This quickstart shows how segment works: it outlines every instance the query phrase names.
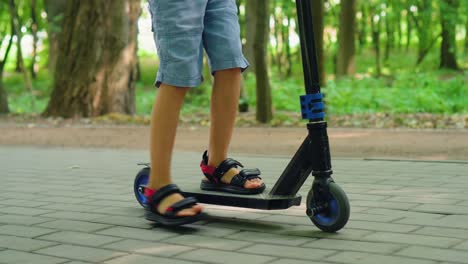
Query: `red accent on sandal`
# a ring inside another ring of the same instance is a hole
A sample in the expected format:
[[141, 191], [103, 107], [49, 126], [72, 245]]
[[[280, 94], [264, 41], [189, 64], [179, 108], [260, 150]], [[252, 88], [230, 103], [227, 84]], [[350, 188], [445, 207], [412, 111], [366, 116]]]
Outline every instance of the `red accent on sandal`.
[[171, 207], [169, 207], [165, 210], [169, 212], [171, 212], [175, 210]]
[[210, 175], [214, 175], [213, 174], [216, 169], [216, 167], [207, 165], [204, 164], [203, 161], [200, 164], [200, 166], [202, 170], [203, 173], [206, 173]]
[[145, 188], [144, 191], [144, 195], [148, 198], [154, 195], [157, 191], [149, 188]]

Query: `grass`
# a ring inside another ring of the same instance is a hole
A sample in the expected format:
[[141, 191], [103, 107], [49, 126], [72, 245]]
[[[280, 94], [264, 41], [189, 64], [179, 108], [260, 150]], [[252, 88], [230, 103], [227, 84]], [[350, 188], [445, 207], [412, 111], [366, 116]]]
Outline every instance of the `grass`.
[[[383, 63], [383, 77], [373, 77], [374, 69], [373, 52], [365, 50], [358, 54], [356, 69], [359, 73], [352, 77], [337, 79], [332, 75], [327, 76], [327, 86], [323, 90], [326, 97], [328, 113], [334, 115], [369, 113], [432, 113], [443, 114], [468, 113], [468, 100], [467, 71], [456, 72], [452, 71], [435, 70], [438, 61], [437, 52], [430, 53], [424, 62], [418, 67], [414, 67], [415, 52], [394, 52], [390, 60]], [[4, 85], [9, 97], [9, 103], [11, 111], [17, 113], [39, 113], [45, 109], [51, 89], [51, 79], [45, 67], [42, 66], [37, 78], [33, 83], [34, 87], [35, 107], [31, 106], [31, 97], [24, 86], [22, 75], [14, 72], [11, 61], [4, 76]], [[282, 80], [274, 67], [270, 71], [274, 110], [279, 111], [290, 111], [299, 112], [299, 96], [305, 93], [300, 63], [295, 63], [292, 77]], [[137, 84], [136, 100], [137, 114], [146, 115], [150, 114], [156, 91], [153, 85], [158, 62], [154, 55], [140, 52], [141, 79]], [[181, 112], [186, 114], [196, 112], [208, 113], [209, 109], [211, 86], [211, 81], [208, 77], [203, 84], [189, 92]], [[251, 73], [245, 80], [247, 99], [253, 110], [256, 103], [255, 88], [255, 77]], [[459, 60], [462, 67], [466, 68], [466, 56], [461, 56]], [[331, 60], [327, 60], [326, 68], [328, 72], [332, 72], [332, 65]]]

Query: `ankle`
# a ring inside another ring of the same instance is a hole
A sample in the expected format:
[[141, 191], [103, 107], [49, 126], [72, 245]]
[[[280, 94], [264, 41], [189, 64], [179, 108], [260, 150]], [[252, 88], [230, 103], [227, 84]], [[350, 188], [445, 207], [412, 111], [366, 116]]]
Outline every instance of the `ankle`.
[[155, 182], [150, 181], [147, 186], [147, 188], [153, 190], [157, 190], [167, 185], [172, 183], [173, 182], [167, 181], [168, 182], [164, 181], [153, 181]]

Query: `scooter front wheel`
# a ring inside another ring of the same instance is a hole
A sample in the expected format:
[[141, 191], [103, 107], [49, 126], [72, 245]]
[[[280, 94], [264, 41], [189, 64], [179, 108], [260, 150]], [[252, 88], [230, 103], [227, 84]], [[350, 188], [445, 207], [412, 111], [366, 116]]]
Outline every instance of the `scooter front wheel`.
[[134, 182], [134, 190], [135, 196], [137, 200], [140, 204], [141, 206], [145, 207], [147, 203], [147, 199], [144, 194], [144, 189], [148, 183], [149, 179], [150, 172], [150, 168], [148, 167], [144, 167], [146, 168], [141, 169], [136, 176]]
[[321, 204], [317, 204], [314, 194], [313, 187], [309, 192], [307, 198], [307, 214], [315, 225], [320, 229], [326, 232], [335, 232], [343, 228], [346, 224], [350, 215], [350, 208], [349, 201], [344, 191], [334, 182], [330, 182], [328, 186], [329, 191], [328, 200]]

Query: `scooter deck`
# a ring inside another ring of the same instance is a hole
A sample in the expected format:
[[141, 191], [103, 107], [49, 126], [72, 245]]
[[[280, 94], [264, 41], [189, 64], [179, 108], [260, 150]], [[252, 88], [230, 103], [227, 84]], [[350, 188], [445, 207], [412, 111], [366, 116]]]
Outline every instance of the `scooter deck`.
[[181, 190], [184, 190], [183, 194], [187, 197], [194, 197], [201, 203], [212, 204], [217, 205], [239, 207], [268, 210], [275, 210], [286, 209], [293, 206], [299, 206], [301, 202], [301, 197], [298, 193], [294, 196], [286, 196], [270, 195], [267, 187], [262, 194], [249, 195], [245, 195], [233, 194], [224, 192], [206, 191], [200, 189], [199, 186], [195, 187], [185, 187]]

